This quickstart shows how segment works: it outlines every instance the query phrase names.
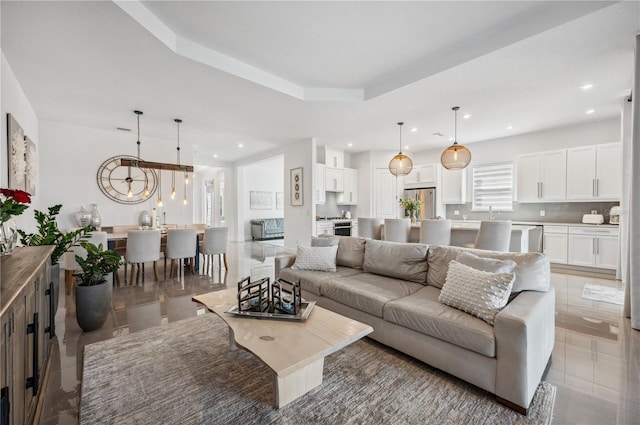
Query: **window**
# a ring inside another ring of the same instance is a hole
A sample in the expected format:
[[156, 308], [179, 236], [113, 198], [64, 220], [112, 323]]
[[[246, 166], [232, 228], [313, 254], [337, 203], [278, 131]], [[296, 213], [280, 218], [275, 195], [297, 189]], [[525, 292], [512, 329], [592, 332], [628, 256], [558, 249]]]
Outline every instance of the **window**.
[[508, 162], [504, 163], [490, 164], [473, 166], [473, 196], [472, 211], [478, 211], [512, 211], [513, 189], [513, 162]]

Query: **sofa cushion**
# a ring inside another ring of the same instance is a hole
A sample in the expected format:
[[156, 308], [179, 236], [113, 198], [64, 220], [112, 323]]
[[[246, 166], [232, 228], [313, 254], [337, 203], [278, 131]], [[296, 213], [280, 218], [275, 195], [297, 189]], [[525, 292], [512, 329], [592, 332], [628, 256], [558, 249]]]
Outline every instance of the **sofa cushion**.
[[338, 246], [314, 247], [298, 246], [297, 251], [296, 259], [291, 268], [295, 270], [311, 270], [335, 272], [336, 270], [336, 257]]
[[512, 273], [517, 264], [512, 260], [501, 260], [489, 258], [483, 258], [466, 251], [462, 251], [456, 258], [456, 261], [467, 266], [474, 268], [474, 269], [492, 273]]
[[427, 245], [411, 243], [401, 243], [385, 241], [380, 241], [371, 239], [366, 241], [365, 248], [363, 268], [365, 272], [406, 280], [423, 284], [426, 282], [427, 264]]
[[324, 282], [320, 288], [321, 295], [331, 299], [337, 302], [378, 317], [383, 317], [383, 306], [388, 302], [412, 294], [420, 289], [424, 286], [420, 284], [373, 274], [365, 273], [361, 273], [352, 276], [334, 279]]
[[364, 260], [366, 238], [344, 236], [339, 237], [337, 257], [336, 260], [337, 265], [342, 266], [350, 267], [358, 269], [362, 269]]
[[324, 282], [341, 277], [349, 276], [361, 273], [363, 271], [352, 268], [337, 266], [335, 272], [328, 272], [305, 270], [294, 270], [290, 268], [285, 268], [280, 270], [279, 277], [292, 282], [300, 280], [302, 290], [319, 296], [321, 295], [320, 288]]
[[485, 321], [491, 325], [494, 324], [495, 316], [508, 302], [514, 279], [514, 273], [493, 273], [477, 270], [453, 260], [449, 265], [446, 281], [438, 300], [443, 303], [471, 314]]
[[311, 238], [311, 247], [324, 247], [329, 246], [338, 245], [339, 240], [340, 236], [328, 235], [323, 235]]
[[512, 293], [517, 293], [524, 290], [530, 290], [546, 292], [550, 289], [550, 267], [548, 258], [544, 255], [540, 253], [513, 253], [479, 250], [450, 246], [437, 246], [433, 245], [429, 247], [428, 260], [429, 265], [427, 273], [427, 283], [438, 288], [442, 288], [446, 279], [449, 262], [456, 259], [459, 254], [466, 251], [483, 258], [491, 258], [501, 260], [512, 260], [517, 264], [513, 271], [515, 278], [512, 289]]
[[413, 330], [451, 343], [461, 347], [489, 357], [495, 357], [496, 349], [494, 328], [480, 319], [441, 303], [437, 300], [441, 291], [434, 287], [424, 287], [415, 293], [409, 296], [388, 302], [384, 308], [384, 319], [389, 322], [394, 323]]

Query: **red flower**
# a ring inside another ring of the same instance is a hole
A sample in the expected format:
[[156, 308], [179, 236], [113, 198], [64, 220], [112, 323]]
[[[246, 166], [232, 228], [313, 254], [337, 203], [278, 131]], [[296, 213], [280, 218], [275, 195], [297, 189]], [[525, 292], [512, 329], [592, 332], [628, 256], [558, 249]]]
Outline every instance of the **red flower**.
[[13, 199], [14, 191], [15, 190], [7, 189], [0, 189], [0, 194], [4, 195], [8, 197], [12, 197]]
[[30, 194], [24, 191], [20, 190], [15, 190], [12, 197], [16, 202], [23, 203], [31, 203]]

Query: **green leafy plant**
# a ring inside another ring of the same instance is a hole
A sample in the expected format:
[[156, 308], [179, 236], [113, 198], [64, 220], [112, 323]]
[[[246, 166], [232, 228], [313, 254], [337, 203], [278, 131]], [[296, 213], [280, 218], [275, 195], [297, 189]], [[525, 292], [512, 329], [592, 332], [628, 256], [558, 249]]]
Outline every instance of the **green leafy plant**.
[[58, 263], [62, 255], [72, 247], [77, 245], [87, 237], [90, 232], [96, 229], [92, 226], [86, 226], [67, 233], [60, 231], [56, 221], [56, 217], [59, 213], [62, 205], [58, 204], [48, 208], [48, 214], [37, 210], [34, 211], [34, 216], [38, 224], [38, 233], [28, 234], [21, 230], [17, 230], [21, 237], [20, 242], [26, 246], [56, 245], [51, 257], [51, 264], [54, 265]]
[[412, 212], [418, 211], [422, 205], [422, 201], [418, 199], [413, 199], [407, 198], [405, 199], [400, 199], [399, 202], [402, 207], [406, 210]]
[[79, 278], [80, 282], [78, 285], [83, 286], [89, 286], [101, 284], [106, 281], [105, 276], [117, 270], [122, 263], [120, 255], [112, 250], [104, 250], [102, 244], [97, 245], [87, 242], [81, 242], [80, 246], [86, 250], [87, 254], [85, 258], [76, 254], [75, 258], [82, 271], [72, 276]]

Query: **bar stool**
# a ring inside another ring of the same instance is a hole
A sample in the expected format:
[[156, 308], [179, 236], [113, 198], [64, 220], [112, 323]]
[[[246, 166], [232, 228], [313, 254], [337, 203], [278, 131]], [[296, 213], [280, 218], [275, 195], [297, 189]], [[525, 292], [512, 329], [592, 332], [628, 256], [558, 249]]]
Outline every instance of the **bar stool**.
[[450, 245], [451, 241], [451, 220], [447, 219], [425, 219], [420, 222], [420, 243], [431, 245]]
[[390, 219], [386, 218], [388, 219], [384, 219], [384, 241], [401, 242], [408, 242], [411, 228], [411, 222], [409, 218], [395, 219]]
[[480, 227], [476, 237], [475, 242], [472, 247], [478, 249], [509, 252], [512, 223], [509, 219], [504, 221], [481, 221]]
[[127, 242], [125, 256], [127, 262], [132, 263], [130, 279], [131, 283], [133, 283], [134, 272], [137, 266], [136, 284], [139, 279], [140, 269], [142, 264], [143, 280], [144, 278], [144, 263], [153, 261], [154, 279], [159, 282], [157, 267], [157, 262], [160, 258], [160, 248], [161, 230], [131, 230], [127, 232]]
[[227, 247], [228, 227], [209, 227], [205, 229], [204, 240], [200, 242], [199, 248], [200, 252], [204, 257], [204, 268], [205, 274], [208, 274], [209, 268], [213, 269], [212, 262], [212, 255], [218, 255], [219, 268], [221, 269], [221, 263], [220, 256], [221, 254], [224, 261], [225, 270], [228, 269], [226, 253]]
[[379, 240], [382, 239], [382, 230], [383, 219], [377, 218], [358, 218], [358, 236], [360, 237]]
[[[192, 228], [181, 229], [167, 229], [167, 241], [165, 255], [165, 259], [171, 259], [171, 265], [169, 277], [173, 277], [175, 259], [188, 259], [189, 261], [191, 273], [195, 273], [194, 266], [194, 260], [196, 255], [197, 241], [197, 230]], [[179, 268], [182, 272], [181, 262], [179, 262]], [[165, 267], [165, 279], [166, 277], [166, 265]]]

